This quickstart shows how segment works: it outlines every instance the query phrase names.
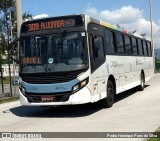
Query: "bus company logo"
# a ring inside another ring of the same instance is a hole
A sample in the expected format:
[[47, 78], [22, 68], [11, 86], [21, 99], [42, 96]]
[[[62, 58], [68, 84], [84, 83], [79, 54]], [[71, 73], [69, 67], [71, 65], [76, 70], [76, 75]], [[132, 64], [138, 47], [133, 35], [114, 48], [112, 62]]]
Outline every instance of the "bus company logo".
[[29, 87], [28, 90], [35, 91], [37, 91], [37, 87]]
[[64, 87], [55, 87], [55, 90], [66, 90], [66, 88]]
[[12, 134], [10, 133], [2, 133], [2, 138], [12, 138]]
[[111, 61], [110, 64], [111, 67], [118, 67], [118, 61]]

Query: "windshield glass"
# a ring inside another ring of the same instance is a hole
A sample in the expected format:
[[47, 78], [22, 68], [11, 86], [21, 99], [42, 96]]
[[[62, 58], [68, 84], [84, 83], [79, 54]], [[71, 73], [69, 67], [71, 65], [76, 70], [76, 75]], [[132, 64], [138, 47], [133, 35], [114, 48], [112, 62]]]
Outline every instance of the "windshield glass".
[[23, 73], [31, 73], [52, 72], [57, 72], [72, 71], [76, 70], [83, 69], [87, 66], [88, 62], [87, 55], [87, 49], [85, 43], [85, 32], [69, 32], [65, 31], [60, 34], [44, 35], [26, 36], [21, 39], [20, 52], [20, 72]]

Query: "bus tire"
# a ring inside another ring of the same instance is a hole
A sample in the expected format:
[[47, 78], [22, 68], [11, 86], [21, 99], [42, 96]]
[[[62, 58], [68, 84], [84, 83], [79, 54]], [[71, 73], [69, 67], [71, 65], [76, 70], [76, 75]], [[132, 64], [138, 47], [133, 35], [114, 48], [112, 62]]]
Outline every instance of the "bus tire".
[[115, 91], [113, 83], [111, 80], [108, 80], [106, 92], [107, 93], [107, 97], [103, 99], [102, 99], [101, 103], [104, 108], [109, 108], [113, 106], [114, 102]]
[[145, 74], [141, 73], [140, 80], [140, 85], [138, 86], [138, 90], [141, 91], [143, 91], [145, 86], [145, 80], [144, 75]]

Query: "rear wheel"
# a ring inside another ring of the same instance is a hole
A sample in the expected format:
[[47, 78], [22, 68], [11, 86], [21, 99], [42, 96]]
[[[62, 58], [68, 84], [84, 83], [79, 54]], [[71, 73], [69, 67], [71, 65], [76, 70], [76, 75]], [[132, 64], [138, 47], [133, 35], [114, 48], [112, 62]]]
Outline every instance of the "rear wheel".
[[113, 106], [114, 101], [115, 91], [113, 83], [111, 80], [108, 80], [106, 92], [107, 92], [107, 97], [101, 100], [101, 103], [104, 108], [109, 108]]
[[142, 73], [141, 72], [140, 81], [140, 85], [138, 86], [138, 90], [141, 91], [143, 91], [144, 90], [145, 82], [144, 74]]

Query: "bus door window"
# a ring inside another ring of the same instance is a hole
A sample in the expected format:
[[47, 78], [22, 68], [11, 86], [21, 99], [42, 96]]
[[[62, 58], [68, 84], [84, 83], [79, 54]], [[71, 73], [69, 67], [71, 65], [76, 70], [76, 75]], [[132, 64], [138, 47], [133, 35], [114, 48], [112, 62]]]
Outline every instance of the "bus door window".
[[90, 34], [89, 38], [90, 46], [90, 52], [91, 64], [91, 68], [92, 72], [94, 71], [105, 62], [105, 56], [104, 49], [103, 38], [101, 36], [97, 36]]

